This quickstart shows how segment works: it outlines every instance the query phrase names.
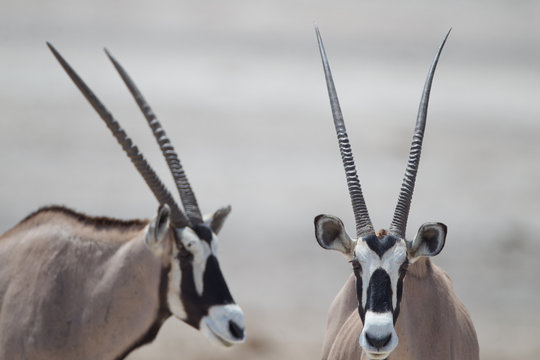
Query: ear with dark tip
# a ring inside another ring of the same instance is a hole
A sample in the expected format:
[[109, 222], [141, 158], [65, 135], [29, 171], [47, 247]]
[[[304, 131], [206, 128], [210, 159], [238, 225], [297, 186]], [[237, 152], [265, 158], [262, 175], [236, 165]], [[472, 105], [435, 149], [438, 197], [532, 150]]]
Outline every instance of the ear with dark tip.
[[316, 217], [314, 221], [316, 238], [320, 246], [326, 249], [336, 250], [341, 252], [345, 256], [350, 259], [354, 256], [354, 249], [356, 245], [356, 241], [353, 241], [346, 232], [342, 221], [337, 217], [330, 215], [321, 214]]
[[444, 246], [447, 232], [447, 225], [440, 223], [430, 222], [422, 225], [413, 241], [408, 243], [408, 253], [410, 260], [415, 260], [420, 257], [434, 256], [440, 253]]
[[204, 218], [204, 222], [209, 226], [216, 235], [219, 233], [224, 223], [231, 211], [231, 206], [229, 205], [220, 208], [210, 215], [206, 215]]
[[167, 235], [170, 223], [170, 207], [166, 204], [162, 204], [158, 209], [158, 213], [156, 217], [150, 222], [148, 230], [145, 237], [145, 242], [148, 247], [152, 249], [156, 249], [160, 247]]

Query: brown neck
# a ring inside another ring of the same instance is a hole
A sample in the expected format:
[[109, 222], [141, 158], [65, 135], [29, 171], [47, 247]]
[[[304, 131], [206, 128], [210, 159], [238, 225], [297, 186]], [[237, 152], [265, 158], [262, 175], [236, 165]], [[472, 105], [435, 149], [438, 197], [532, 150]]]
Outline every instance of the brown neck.
[[418, 260], [409, 266], [407, 273], [407, 276], [409, 276], [417, 278], [423, 278], [427, 276], [431, 273], [432, 269], [432, 267], [431, 260], [427, 257], [423, 257]]
[[95, 288], [89, 306], [93, 315], [90, 323], [96, 328], [100, 328], [102, 338], [114, 340], [109, 343], [103, 342], [102, 347], [107, 354], [121, 354], [120, 359], [135, 348], [149, 341], [154, 337], [162, 323], [169, 315], [168, 309], [163, 309], [165, 300], [167, 279], [167, 268], [163, 266], [164, 261], [161, 256], [153, 253], [144, 243], [144, 235], [142, 234], [122, 245], [109, 260], [102, 279]]

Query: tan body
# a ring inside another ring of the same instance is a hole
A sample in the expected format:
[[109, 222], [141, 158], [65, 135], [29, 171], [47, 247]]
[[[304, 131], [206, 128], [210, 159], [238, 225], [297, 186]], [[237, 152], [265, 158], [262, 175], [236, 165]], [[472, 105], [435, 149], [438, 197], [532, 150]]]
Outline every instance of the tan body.
[[105, 218], [93, 218], [62, 207], [44, 208], [34, 213], [0, 237], [0, 360], [31, 359], [95, 359], [104, 360], [121, 359], [134, 349], [153, 340], [165, 319], [172, 315], [206, 335], [210, 341], [222, 346], [230, 346], [245, 341], [244, 314], [232, 297], [220, 268], [217, 256], [217, 234], [231, 210], [230, 206], [223, 207], [204, 218], [177, 154], [156, 116], [124, 68], [107, 52], [110, 59], [142, 111], [167, 162], [182, 202], [183, 211], [140, 151], [110, 112], [54, 47], [47, 43], [54, 56], [112, 133], [159, 202], [157, 214], [151, 221], [143, 220], [123, 221]]
[[[423, 258], [410, 266], [404, 281], [401, 309], [395, 328], [399, 338], [398, 346], [391, 354], [387, 360], [479, 360], [479, 348], [476, 333], [471, 319], [464, 306], [454, 293], [451, 281], [446, 273], [431, 262], [429, 258]], [[358, 342], [363, 325], [357, 310], [358, 304], [355, 286], [355, 276], [351, 275], [330, 306], [324, 343], [322, 360], [367, 359]]]
[[155, 254], [145, 245], [144, 238], [147, 221], [122, 222], [116, 220], [104, 227], [99, 222], [111, 220], [96, 219], [92, 222], [62, 211], [46, 211], [27, 219], [0, 237], [0, 359], [118, 359], [153, 330], [157, 331], [163, 319], [155, 324], [160, 314], [160, 282], [165, 260]]

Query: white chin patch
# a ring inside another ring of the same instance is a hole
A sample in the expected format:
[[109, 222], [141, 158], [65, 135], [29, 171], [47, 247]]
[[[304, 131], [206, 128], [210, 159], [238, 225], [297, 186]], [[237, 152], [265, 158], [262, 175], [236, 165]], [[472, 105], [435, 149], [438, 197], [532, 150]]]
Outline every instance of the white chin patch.
[[[244, 316], [240, 307], [235, 304], [229, 304], [227, 305], [218, 305], [210, 307], [208, 315], [202, 318], [200, 322], [200, 331], [206, 335], [214, 344], [229, 347], [237, 343], [241, 343], [245, 340], [244, 325]], [[242, 329], [242, 335], [240, 338], [235, 334], [230, 331], [236, 331], [231, 329], [231, 321], [236, 325], [236, 329]]]
[[[370, 311], [366, 311], [364, 327], [360, 336], [359, 341], [360, 346], [362, 347], [367, 354], [369, 359], [379, 360], [380, 359], [384, 359], [398, 346], [398, 337], [393, 324], [393, 316], [391, 312], [377, 313]], [[391, 336], [390, 340], [385, 344], [378, 347], [374, 346], [368, 341], [367, 336], [368, 336], [372, 339], [383, 339], [388, 337], [390, 335]]]
[[388, 358], [389, 354], [388, 352], [382, 353], [374, 353], [366, 352], [368, 359], [373, 360], [384, 360]]

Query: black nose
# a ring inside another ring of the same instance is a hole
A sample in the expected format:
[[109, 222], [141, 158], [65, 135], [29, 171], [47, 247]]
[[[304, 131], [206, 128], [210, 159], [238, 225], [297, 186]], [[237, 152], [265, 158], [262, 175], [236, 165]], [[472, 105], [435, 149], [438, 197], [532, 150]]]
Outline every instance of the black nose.
[[366, 332], [365, 336], [368, 343], [375, 348], [380, 349], [387, 345], [390, 341], [392, 336], [392, 334], [387, 335], [389, 336], [383, 337], [372, 337], [367, 333]]
[[243, 339], [244, 337], [244, 329], [234, 322], [235, 321], [230, 320], [229, 323], [229, 330], [232, 336], [236, 338], [237, 339]]

